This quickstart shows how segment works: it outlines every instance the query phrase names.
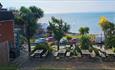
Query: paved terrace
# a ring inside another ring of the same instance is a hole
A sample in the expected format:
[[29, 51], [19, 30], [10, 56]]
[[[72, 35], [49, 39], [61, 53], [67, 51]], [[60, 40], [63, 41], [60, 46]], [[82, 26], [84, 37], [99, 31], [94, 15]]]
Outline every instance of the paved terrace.
[[51, 60], [47, 59], [45, 60], [29, 60], [27, 61], [19, 67], [19, 70], [37, 70], [38, 68], [38, 70], [42, 68], [45, 69], [50, 69], [48, 70], [55, 69], [61, 69], [76, 70], [85, 70], [83, 69], [90, 70], [106, 70], [104, 69], [109, 70], [115, 70], [115, 62], [103, 62], [99, 60], [98, 61], [84, 60], [86, 61], [79, 59], [65, 60], [66, 59], [62, 60], [64, 59], [56, 60]]
[[84, 58], [68, 58], [70, 59], [63, 57], [65, 58], [58, 59], [58, 60], [52, 57], [53, 56], [48, 56], [48, 57], [44, 59], [32, 58], [34, 59], [29, 59], [26, 54], [28, 52], [22, 51], [20, 52], [22, 52], [21, 55], [23, 55], [19, 57], [15, 60], [14, 64], [15, 62], [18, 66], [18, 70], [42, 70], [47, 69], [52, 70], [50, 69], [67, 70], [115, 70], [115, 62], [104, 62], [98, 57], [94, 59]]

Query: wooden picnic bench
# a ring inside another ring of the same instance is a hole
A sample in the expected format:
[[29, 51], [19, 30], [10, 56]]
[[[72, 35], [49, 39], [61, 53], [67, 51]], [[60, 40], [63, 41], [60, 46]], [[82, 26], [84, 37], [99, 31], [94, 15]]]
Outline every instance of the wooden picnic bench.
[[46, 57], [48, 53], [48, 49], [42, 56], [42, 57]]
[[68, 53], [67, 51], [66, 56], [69, 57], [71, 53], [69, 51]]
[[106, 56], [105, 54], [99, 51], [99, 55], [103, 58], [107, 57]]
[[114, 58], [115, 57], [115, 53], [111, 50], [106, 50], [106, 56], [110, 58]]
[[91, 52], [90, 54], [89, 50], [81, 50], [83, 58], [84, 57], [91, 57]]
[[37, 50], [32, 54], [29, 56], [34, 57], [41, 57], [41, 52], [42, 54], [43, 50]]
[[53, 52], [53, 54], [56, 58], [58, 54], [58, 52]]
[[62, 49], [58, 51], [58, 56], [60, 57], [64, 57], [66, 53], [66, 49]]
[[105, 50], [106, 56], [105, 62], [106, 61], [115, 61], [115, 53], [111, 50]]
[[111, 55], [115, 55], [115, 53], [111, 50], [106, 50], [106, 52], [105, 50], [106, 54]]
[[94, 51], [92, 51], [90, 55], [93, 59], [96, 55]]

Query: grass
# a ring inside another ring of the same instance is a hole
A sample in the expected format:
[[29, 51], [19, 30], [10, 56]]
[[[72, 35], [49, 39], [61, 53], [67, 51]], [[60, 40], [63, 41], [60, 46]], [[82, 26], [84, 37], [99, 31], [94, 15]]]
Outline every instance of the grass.
[[0, 70], [17, 70], [17, 66], [15, 65], [7, 64], [9, 65], [0, 65]]
[[[69, 37], [73, 38], [77, 38], [80, 39], [81, 37], [81, 35], [73, 35], [67, 34], [69, 35], [64, 36], [65, 38]], [[94, 34], [89, 34], [88, 36], [92, 38], [90, 39], [95, 39], [95, 35]]]

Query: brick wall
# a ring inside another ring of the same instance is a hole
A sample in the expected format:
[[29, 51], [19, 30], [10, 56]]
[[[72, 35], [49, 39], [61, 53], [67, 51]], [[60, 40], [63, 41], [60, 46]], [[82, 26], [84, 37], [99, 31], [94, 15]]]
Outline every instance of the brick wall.
[[13, 26], [13, 21], [11, 20], [7, 21], [9, 20], [5, 21], [0, 21], [0, 42], [6, 41], [10, 41], [14, 39]]
[[13, 26], [13, 21], [11, 20], [7, 20], [3, 21], [0, 21], [0, 64], [7, 64], [9, 61], [9, 47], [8, 42], [13, 42], [14, 40]]

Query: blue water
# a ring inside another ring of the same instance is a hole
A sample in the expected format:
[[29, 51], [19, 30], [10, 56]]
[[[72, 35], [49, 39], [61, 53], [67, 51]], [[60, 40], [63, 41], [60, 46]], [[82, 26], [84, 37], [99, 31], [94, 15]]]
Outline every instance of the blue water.
[[45, 14], [43, 18], [39, 20], [41, 21], [40, 22], [44, 23], [48, 23], [49, 20], [51, 20], [51, 16], [52, 16], [63, 19], [63, 20], [69, 24], [70, 24], [71, 30], [70, 28], [70, 32], [78, 33], [79, 28], [85, 26], [89, 27], [90, 29], [90, 33], [101, 33], [102, 31], [99, 25], [98, 24], [100, 17], [103, 16], [107, 17], [108, 20], [115, 23], [115, 13], [111, 12], [103, 12], [99, 13], [71, 13], [57, 14]]

